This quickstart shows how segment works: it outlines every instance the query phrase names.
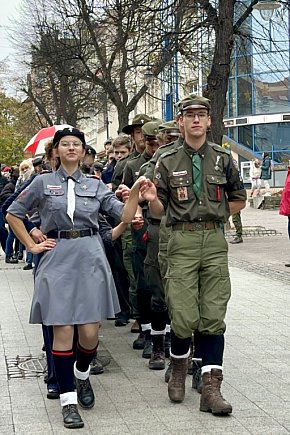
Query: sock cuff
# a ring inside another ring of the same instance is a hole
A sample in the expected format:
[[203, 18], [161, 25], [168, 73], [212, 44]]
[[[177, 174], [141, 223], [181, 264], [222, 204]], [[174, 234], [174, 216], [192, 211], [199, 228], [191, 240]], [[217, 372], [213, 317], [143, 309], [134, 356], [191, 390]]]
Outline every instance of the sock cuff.
[[164, 336], [166, 332], [166, 331], [165, 329], [160, 331], [158, 331], [151, 329], [151, 335], [153, 336], [162, 335]]
[[60, 403], [62, 407], [71, 404], [76, 404], [78, 403], [77, 398], [77, 392], [76, 392], [70, 391], [72, 392], [68, 392], [61, 394], [60, 395]]
[[78, 370], [76, 366], [76, 361], [74, 364], [74, 374], [77, 379], [81, 380], [85, 380], [89, 378], [90, 370], [90, 366], [86, 372], [82, 372]]
[[52, 355], [57, 356], [61, 356], [68, 357], [73, 355], [73, 351], [72, 349], [70, 350], [62, 350], [64, 351], [52, 350], [51, 353]]
[[147, 323], [149, 324], [141, 324], [141, 328], [142, 332], [144, 332], [150, 330], [151, 330], [151, 323]]
[[97, 346], [96, 346], [92, 349], [87, 349], [81, 346], [79, 342], [77, 344], [77, 349], [84, 353], [89, 354], [94, 354], [96, 352]]
[[176, 359], [181, 359], [188, 358], [190, 354], [190, 349], [186, 354], [182, 355], [177, 355], [173, 354], [170, 350], [170, 356]]
[[223, 371], [223, 367], [218, 365], [206, 365], [202, 367], [202, 369], [201, 374], [203, 375], [205, 373], [211, 372], [212, 369], [218, 369], [222, 371]]

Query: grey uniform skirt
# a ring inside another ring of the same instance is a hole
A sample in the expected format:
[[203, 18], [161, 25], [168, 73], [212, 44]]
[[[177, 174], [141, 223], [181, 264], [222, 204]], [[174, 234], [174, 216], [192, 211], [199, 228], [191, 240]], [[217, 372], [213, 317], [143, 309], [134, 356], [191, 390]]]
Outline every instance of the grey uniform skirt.
[[93, 323], [114, 316], [120, 309], [116, 290], [111, 271], [98, 235], [73, 239], [58, 239], [55, 248], [44, 253], [41, 258], [35, 274], [35, 286], [30, 315], [30, 323], [42, 323], [46, 325], [67, 325]]

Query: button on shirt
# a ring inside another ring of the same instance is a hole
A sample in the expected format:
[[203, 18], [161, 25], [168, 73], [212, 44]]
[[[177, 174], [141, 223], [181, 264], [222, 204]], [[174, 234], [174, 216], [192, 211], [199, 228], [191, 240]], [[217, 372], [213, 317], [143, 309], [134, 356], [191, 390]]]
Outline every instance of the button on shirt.
[[157, 163], [154, 174], [154, 182], [157, 188], [157, 194], [166, 211], [166, 225], [169, 226], [175, 223], [182, 222], [205, 221], [219, 221], [226, 222], [230, 215], [228, 201], [233, 201], [237, 200], [242, 201], [246, 200], [246, 193], [238, 171], [235, 167], [230, 155], [217, 145], [205, 142], [198, 152], [201, 157], [201, 187], [198, 199], [193, 188], [192, 156], [195, 151], [188, 145], [184, 142], [183, 146], [168, 153], [161, 157]]

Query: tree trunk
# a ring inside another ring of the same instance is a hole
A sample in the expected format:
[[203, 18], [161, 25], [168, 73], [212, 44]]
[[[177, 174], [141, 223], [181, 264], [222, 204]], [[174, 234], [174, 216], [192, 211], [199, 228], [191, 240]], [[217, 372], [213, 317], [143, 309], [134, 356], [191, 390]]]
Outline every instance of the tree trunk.
[[118, 129], [118, 133], [121, 133], [124, 126], [128, 125], [129, 119], [129, 115], [130, 111], [126, 106], [122, 105], [118, 106], [120, 107], [117, 106], [118, 118], [119, 127]]
[[221, 144], [224, 130], [223, 122], [224, 112], [228, 87], [228, 83], [230, 72], [230, 63], [233, 44], [233, 26], [234, 4], [234, 0], [221, 0], [219, 3], [219, 13], [217, 23], [215, 27], [215, 38], [216, 36], [215, 48], [211, 70], [207, 80], [207, 95], [211, 102], [211, 111], [212, 121], [210, 139], [217, 144]]

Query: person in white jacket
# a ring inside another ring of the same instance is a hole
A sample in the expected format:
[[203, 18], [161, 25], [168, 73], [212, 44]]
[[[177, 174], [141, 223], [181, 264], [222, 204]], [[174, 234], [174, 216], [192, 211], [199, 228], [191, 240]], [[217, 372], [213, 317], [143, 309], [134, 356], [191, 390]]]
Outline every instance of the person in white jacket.
[[255, 191], [257, 190], [257, 194], [258, 196], [260, 191], [261, 185], [261, 179], [260, 181], [261, 171], [260, 163], [259, 159], [255, 159], [255, 160], [251, 162], [250, 170], [251, 186], [251, 192], [250, 197], [254, 196]]

